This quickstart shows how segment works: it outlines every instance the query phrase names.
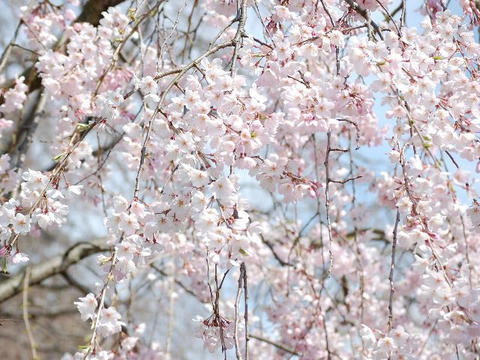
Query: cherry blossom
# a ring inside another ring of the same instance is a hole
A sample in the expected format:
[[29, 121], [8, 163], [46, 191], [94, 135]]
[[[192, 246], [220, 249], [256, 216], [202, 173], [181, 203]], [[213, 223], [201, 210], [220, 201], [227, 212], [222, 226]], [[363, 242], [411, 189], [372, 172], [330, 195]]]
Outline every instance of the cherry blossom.
[[[25, 290], [26, 305], [33, 286], [62, 280], [87, 294], [73, 303], [80, 313], [75, 328], [86, 341], [65, 351], [64, 359], [174, 359], [174, 343], [197, 344], [219, 358], [299, 359], [476, 359], [479, 355], [480, 315], [480, 236], [479, 166], [480, 162], [479, 47], [477, 39], [480, 11], [475, 1], [303, 0], [159, 2], [89, 1], [34, 1], [21, 8], [18, 30], [0, 58], [0, 137], [3, 143], [0, 158], [0, 257], [3, 273], [14, 273], [0, 288], [0, 303]], [[31, 56], [20, 73], [13, 63], [12, 49]], [[34, 336], [29, 335], [32, 355], [37, 351]], [[181, 324], [186, 334], [176, 336]]]
[[94, 294], [90, 293], [83, 297], [79, 298], [79, 301], [75, 303], [81, 315], [82, 320], [86, 321], [86, 320], [94, 318], [96, 309], [98, 305], [97, 301]]

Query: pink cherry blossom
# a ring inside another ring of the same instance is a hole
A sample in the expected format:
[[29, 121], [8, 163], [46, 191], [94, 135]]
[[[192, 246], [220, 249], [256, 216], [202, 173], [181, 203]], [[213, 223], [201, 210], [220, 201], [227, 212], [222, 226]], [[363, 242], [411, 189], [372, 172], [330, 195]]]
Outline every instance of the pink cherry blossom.
[[[0, 260], [0, 303], [10, 300], [12, 309], [22, 309], [28, 336], [11, 344], [23, 344], [18, 353], [4, 355], [0, 345], [0, 358], [47, 357], [70, 359], [170, 359], [183, 356], [201, 357], [204, 350], [216, 358], [257, 359], [475, 359], [479, 357], [480, 314], [480, 192], [478, 176], [480, 160], [480, 46], [478, 40], [480, 10], [476, 1], [308, 0], [271, 1], [203, 0], [189, 2], [34, 0], [11, 14], [19, 20], [17, 28], [7, 19], [4, 45], [0, 45]], [[50, 317], [52, 334], [43, 335], [45, 315]], [[67, 310], [75, 305], [85, 326]], [[72, 304], [71, 294], [80, 290], [87, 293]], [[19, 335], [5, 326], [6, 335], [16, 340]]]

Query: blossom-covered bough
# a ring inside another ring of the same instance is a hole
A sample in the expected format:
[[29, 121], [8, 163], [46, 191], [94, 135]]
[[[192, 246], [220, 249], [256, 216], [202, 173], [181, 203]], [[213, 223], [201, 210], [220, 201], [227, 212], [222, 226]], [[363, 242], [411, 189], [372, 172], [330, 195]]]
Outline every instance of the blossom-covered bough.
[[[20, 20], [0, 59], [0, 138], [2, 149], [0, 160], [0, 253], [4, 275], [0, 283], [0, 313], [23, 292], [23, 319], [32, 356], [50, 358], [38, 343], [39, 331], [29, 313], [28, 300], [41, 304], [36, 287], [52, 288], [49, 299], [62, 300], [55, 291], [64, 284], [83, 293], [73, 302], [80, 313], [69, 318], [83, 335], [76, 348], [61, 349], [64, 359], [148, 359], [193, 358], [175, 347], [174, 333], [182, 326], [184, 339], [199, 337], [217, 359], [477, 359], [480, 355], [480, 208], [476, 177], [480, 169], [480, 104], [479, 45], [475, 38], [479, 29], [480, 8], [476, 1], [313, 0], [77, 1], [32, 0], [21, 9]], [[188, 304], [204, 304], [209, 311], [198, 313], [194, 320], [182, 320], [176, 302], [184, 297]], [[423, 18], [406, 22], [416, 12]]]

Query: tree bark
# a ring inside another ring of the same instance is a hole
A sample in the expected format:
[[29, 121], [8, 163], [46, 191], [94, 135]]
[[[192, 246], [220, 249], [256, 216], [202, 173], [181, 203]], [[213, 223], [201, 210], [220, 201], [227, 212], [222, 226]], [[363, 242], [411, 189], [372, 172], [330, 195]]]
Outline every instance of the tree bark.
[[[31, 267], [29, 281], [30, 286], [36, 285], [53, 276], [62, 273], [72, 265], [93, 254], [101, 252], [108, 251], [109, 247], [105, 245], [104, 241], [99, 240], [94, 242], [85, 242], [76, 244], [64, 253], [65, 254], [58, 255], [36, 265], [27, 265]], [[24, 280], [26, 267], [19, 273], [14, 275], [6, 280], [0, 281], [0, 303], [11, 298], [22, 291], [22, 285]]]
[[82, 12], [76, 20], [76, 22], [87, 22], [95, 26], [98, 25], [101, 18], [101, 13], [106, 10], [110, 7], [115, 6], [123, 2], [125, 0], [89, 0], [85, 5]]

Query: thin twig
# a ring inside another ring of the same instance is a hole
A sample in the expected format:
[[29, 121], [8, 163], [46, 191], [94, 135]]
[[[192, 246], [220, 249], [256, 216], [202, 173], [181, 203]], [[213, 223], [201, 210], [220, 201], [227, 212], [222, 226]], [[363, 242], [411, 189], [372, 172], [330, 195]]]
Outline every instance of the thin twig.
[[[325, 168], [325, 177], [326, 181], [325, 190], [325, 200], [326, 218], [327, 228], [329, 240], [329, 245], [328, 249], [329, 253], [329, 264], [326, 278], [329, 278], [331, 274], [333, 269], [332, 234], [332, 229], [330, 219], [330, 204], [329, 189], [329, 185], [332, 180], [330, 179], [329, 166], [329, 160], [331, 149], [331, 131], [327, 131], [327, 146], [324, 164]], [[324, 322], [325, 342], [326, 342], [327, 358], [329, 360], [331, 359], [331, 351], [329, 347], [328, 334], [326, 323], [326, 318], [324, 315], [323, 324]], [[323, 248], [322, 251], [323, 254]]]
[[[174, 282], [187, 293], [194, 297], [197, 297], [197, 295], [190, 289], [179, 280], [176, 278], [174, 278]], [[156, 265], [154, 264], [150, 264], [150, 267], [156, 271], [160, 274], [165, 277], [174, 276], [168, 274], [163, 270]]]
[[457, 169], [459, 168], [459, 166], [453, 157], [448, 150], [445, 150], [446, 153], [451, 160], [454, 164]]
[[397, 31], [397, 33], [399, 37], [401, 36], [401, 32], [399, 28], [396, 23], [396, 22], [388, 11], [388, 9], [378, 0], [375, 1], [379, 4], [379, 6], [383, 9], [387, 16], [393, 23]]
[[258, 335], [252, 334], [251, 333], [250, 337], [259, 341], [266, 343], [275, 347], [285, 352], [295, 356], [300, 356], [302, 355], [298, 352], [286, 346], [273, 341], [264, 337]]
[[12, 38], [10, 42], [6, 47], [0, 58], [0, 72], [2, 71], [6, 64], [11, 52], [12, 47], [15, 42], [19, 32], [21, 26], [23, 22], [24, 21], [20, 20], [17, 25]]
[[240, 267], [241, 271], [243, 275], [244, 297], [244, 319], [245, 347], [245, 360], [249, 360], [248, 347], [249, 338], [248, 325], [248, 286], [247, 273], [246, 266], [244, 262], [243, 261]]
[[330, 204], [329, 185], [332, 180], [330, 179], [329, 168], [329, 160], [331, 148], [331, 131], [327, 131], [327, 146], [325, 158], [324, 162], [325, 170], [325, 197], [326, 219], [329, 241], [329, 261], [330, 261], [327, 274], [327, 278], [330, 277], [332, 270], [333, 266], [332, 239], [332, 229], [330, 219]]
[[29, 281], [31, 270], [29, 266], [28, 266], [25, 271], [24, 287], [23, 296], [23, 317], [25, 325], [26, 331], [29, 341], [31, 349], [32, 355], [32, 359], [36, 360], [39, 359], [36, 351], [37, 345], [34, 339], [29, 320], [28, 307], [28, 297]]
[[242, 357], [240, 352], [240, 348], [238, 340], [238, 311], [240, 300], [242, 290], [243, 274], [243, 273], [240, 269], [240, 272], [238, 280], [238, 284], [235, 303], [234, 308], [234, 335], [233, 333], [235, 347], [235, 351], [237, 360], [242, 360]]
[[271, 251], [276, 260], [278, 261], [281, 266], [293, 266], [295, 265], [291, 263], [282, 259], [277, 253], [274, 248], [274, 245], [270, 242], [264, 238], [263, 234], [260, 234], [260, 237], [262, 241]]
[[241, 7], [239, 8], [240, 14], [239, 24], [234, 39], [232, 40], [234, 44], [234, 50], [232, 59], [231, 64], [231, 75], [234, 76], [235, 72], [235, 66], [237, 58], [237, 55], [239, 47], [239, 43], [241, 40], [241, 38], [244, 34], [244, 30], [246, 22], [247, 16], [247, 2], [246, 0], [242, 0]]
[[174, 325], [175, 305], [175, 290], [174, 285], [175, 281], [173, 277], [172, 276], [169, 280], [169, 299], [168, 322], [168, 332], [166, 342], [166, 354], [167, 360], [171, 359], [170, 353], [171, 341], [173, 334]]
[[392, 330], [393, 324], [393, 296], [395, 291], [394, 286], [393, 277], [394, 279], [395, 258], [397, 241], [397, 237], [398, 227], [400, 220], [400, 212], [397, 207], [395, 223], [393, 231], [392, 247], [391, 262], [389, 277], [390, 291], [388, 309], [389, 313], [388, 318], [388, 331]]

